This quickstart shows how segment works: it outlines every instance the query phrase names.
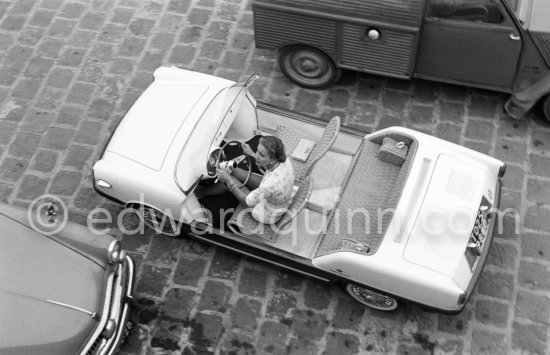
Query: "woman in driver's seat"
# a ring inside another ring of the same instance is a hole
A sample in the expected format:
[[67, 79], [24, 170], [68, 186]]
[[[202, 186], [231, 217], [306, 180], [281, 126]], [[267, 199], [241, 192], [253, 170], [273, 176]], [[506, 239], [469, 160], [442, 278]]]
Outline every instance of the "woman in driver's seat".
[[251, 191], [238, 187], [247, 175], [243, 169], [235, 169], [231, 174], [226, 170], [218, 169], [217, 174], [219, 180], [225, 183], [227, 191], [231, 192], [235, 198], [244, 205], [252, 208], [252, 217], [260, 222], [268, 224], [277, 222], [282, 216], [291, 203], [294, 183], [294, 174], [291, 162], [286, 155], [284, 145], [278, 137], [272, 136], [265, 136], [260, 139], [256, 153], [244, 142], [243, 149], [246, 154], [254, 158], [258, 167], [265, 172], [263, 176], [252, 175], [246, 185]]

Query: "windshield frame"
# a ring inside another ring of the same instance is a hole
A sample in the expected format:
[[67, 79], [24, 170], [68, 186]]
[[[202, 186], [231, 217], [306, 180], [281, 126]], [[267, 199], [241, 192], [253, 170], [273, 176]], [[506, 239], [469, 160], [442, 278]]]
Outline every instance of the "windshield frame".
[[[218, 125], [214, 135], [209, 139], [208, 147], [205, 151], [206, 156], [202, 161], [206, 161], [212, 146], [224, 133], [226, 134], [239, 111], [240, 107], [244, 102], [247, 96], [247, 89], [260, 75], [254, 74], [245, 81], [237, 82], [230, 86], [224, 88], [218, 92], [207, 106], [194, 127], [191, 136], [201, 121], [206, 120], [212, 121], [208, 117], [218, 116]], [[181, 161], [183, 156], [183, 152], [187, 149], [190, 139], [189, 139], [180, 151], [174, 171], [174, 179], [176, 184], [185, 195], [189, 194], [203, 177], [203, 173], [197, 179], [187, 190], [181, 185], [178, 178], [180, 166], [183, 165]]]

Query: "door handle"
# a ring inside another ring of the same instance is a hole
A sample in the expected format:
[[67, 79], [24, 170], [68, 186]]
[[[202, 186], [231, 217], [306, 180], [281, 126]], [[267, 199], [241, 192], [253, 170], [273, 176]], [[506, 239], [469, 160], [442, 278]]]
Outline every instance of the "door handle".
[[510, 39], [515, 40], [520, 40], [521, 37], [518, 35], [514, 33], [511, 33], [510, 35]]

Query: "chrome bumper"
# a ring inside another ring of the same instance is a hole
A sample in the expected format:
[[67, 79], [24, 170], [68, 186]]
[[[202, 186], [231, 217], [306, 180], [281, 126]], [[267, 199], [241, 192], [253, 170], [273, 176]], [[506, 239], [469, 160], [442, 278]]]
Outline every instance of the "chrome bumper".
[[[129, 302], [132, 297], [135, 267], [132, 259], [127, 254], [124, 261], [117, 265], [115, 270], [109, 276], [107, 282], [105, 302], [101, 318], [99, 322], [98, 326], [83, 349], [80, 355], [109, 355], [116, 354], [120, 347], [129, 317], [130, 310], [130, 306]], [[104, 335], [108, 322], [116, 322], [114, 333], [109, 336]]]

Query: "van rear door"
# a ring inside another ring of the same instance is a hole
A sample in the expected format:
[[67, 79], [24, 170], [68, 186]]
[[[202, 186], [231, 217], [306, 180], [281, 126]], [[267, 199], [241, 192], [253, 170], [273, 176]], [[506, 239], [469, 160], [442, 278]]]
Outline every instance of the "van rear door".
[[427, 6], [426, 16], [422, 27], [415, 72], [415, 76], [428, 79], [488, 88], [509, 92], [511, 89], [517, 69], [517, 65], [522, 45], [521, 37], [505, 7], [499, 1], [489, 0], [475, 2], [470, 0], [430, 0]]

